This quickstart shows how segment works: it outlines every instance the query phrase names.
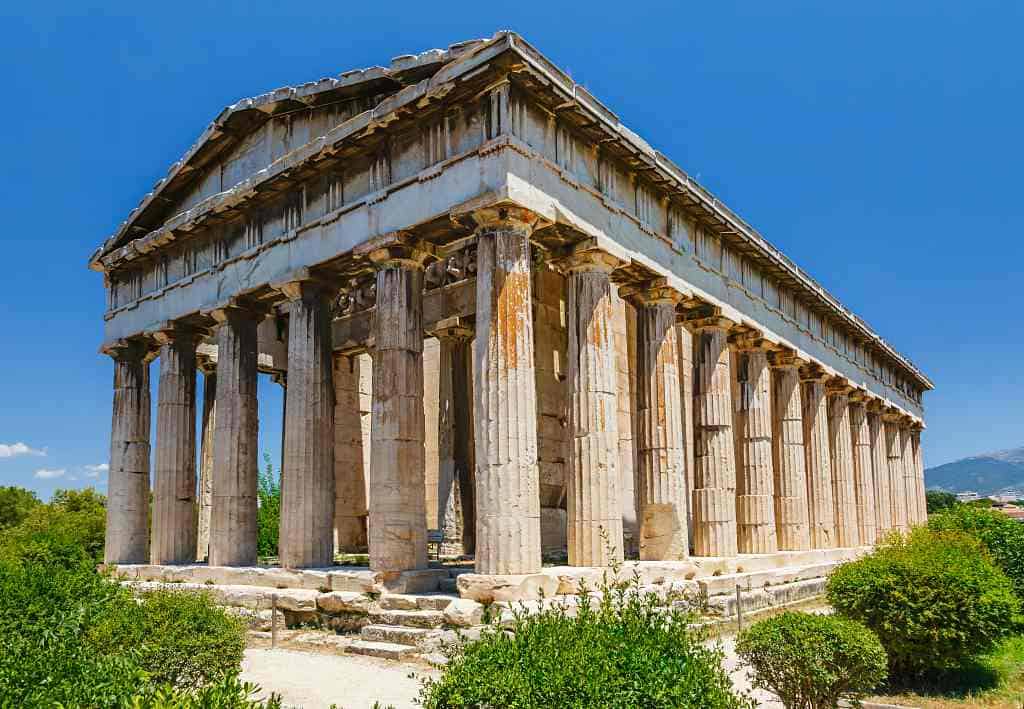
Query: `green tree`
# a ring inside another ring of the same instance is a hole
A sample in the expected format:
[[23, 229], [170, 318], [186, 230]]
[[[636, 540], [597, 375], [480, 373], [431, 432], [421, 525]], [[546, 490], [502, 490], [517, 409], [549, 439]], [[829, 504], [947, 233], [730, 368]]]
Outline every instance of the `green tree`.
[[279, 478], [275, 474], [270, 455], [264, 453], [265, 468], [258, 474], [258, 530], [257, 547], [258, 555], [262, 557], [276, 556], [278, 552], [281, 502], [281, 488]]
[[1007, 516], [999, 510], [981, 508], [971, 505], [959, 505], [934, 515], [929, 519], [928, 528], [937, 531], [954, 530], [964, 532], [980, 540], [987, 548], [996, 563], [1010, 579], [1019, 598], [1024, 599], [1024, 524]]
[[36, 553], [65, 564], [76, 561], [83, 552], [95, 563], [102, 560], [104, 543], [106, 517], [104, 496], [91, 489], [81, 490], [56, 490], [50, 503], [34, 507], [18, 526], [10, 528], [4, 532], [6, 553], [18, 556]]
[[955, 495], [948, 492], [937, 490], [927, 490], [926, 495], [927, 513], [932, 514], [942, 510], [951, 508], [955, 506], [959, 503]]
[[0, 490], [0, 530], [16, 526], [22, 522], [34, 508], [41, 504], [34, 493], [24, 488], [13, 486], [2, 486]]

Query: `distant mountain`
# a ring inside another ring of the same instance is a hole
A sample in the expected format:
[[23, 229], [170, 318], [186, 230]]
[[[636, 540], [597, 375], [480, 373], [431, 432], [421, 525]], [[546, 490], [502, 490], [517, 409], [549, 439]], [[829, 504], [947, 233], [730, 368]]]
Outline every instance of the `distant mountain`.
[[926, 469], [925, 476], [927, 487], [955, 492], [974, 491], [982, 495], [996, 494], [1008, 489], [1024, 490], [1024, 447], [984, 454]]

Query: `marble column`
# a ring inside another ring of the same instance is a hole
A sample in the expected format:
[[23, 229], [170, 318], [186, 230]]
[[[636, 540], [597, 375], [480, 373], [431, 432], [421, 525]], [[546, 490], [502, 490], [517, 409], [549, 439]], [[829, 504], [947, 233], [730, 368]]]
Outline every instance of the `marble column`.
[[288, 471], [282, 482], [281, 517], [279, 536], [279, 558], [283, 568], [327, 567], [333, 563], [335, 487], [334, 452], [334, 397], [331, 320], [331, 291], [323, 285], [310, 280], [283, 283], [279, 288], [287, 299], [288, 325], [288, 364], [284, 429], [284, 461], [282, 469]]
[[500, 207], [476, 211], [477, 230], [476, 335], [473, 354], [476, 467], [476, 572], [484, 574], [521, 574], [538, 572], [541, 567], [540, 506], [537, 424], [537, 400], [534, 353], [530, 236], [535, 215], [515, 207]]
[[926, 492], [926, 488], [924, 476], [923, 453], [921, 447], [921, 438], [922, 426], [918, 424], [911, 427], [911, 437], [915, 475], [915, 484], [917, 496], [918, 523], [927, 523], [928, 519]]
[[257, 330], [259, 315], [233, 306], [213, 311], [212, 316], [217, 322], [216, 333], [218, 352], [216, 384], [217, 414], [215, 422], [213, 504], [209, 560], [210, 566], [247, 566], [257, 564], [258, 403], [257, 394]]
[[890, 496], [890, 504], [893, 529], [903, 532], [909, 529], [907, 514], [902, 457], [902, 451], [901, 432], [899, 424], [899, 414], [888, 411], [883, 416], [885, 435], [885, 445], [887, 457], [887, 468]]
[[920, 523], [917, 507], [916, 473], [911, 442], [911, 431], [907, 418], [902, 418], [899, 423], [900, 433], [900, 461], [902, 466], [904, 503], [906, 508], [907, 529]]
[[197, 508], [197, 536], [196, 561], [204, 561], [208, 560], [213, 499], [213, 468], [214, 464], [213, 441], [216, 416], [216, 377], [215, 364], [204, 360], [199, 362], [199, 368], [203, 373], [203, 396], [200, 426], [199, 474]]
[[812, 549], [831, 549], [837, 547], [832, 470], [829, 441], [828, 410], [825, 389], [826, 376], [821, 369], [812, 365], [801, 367], [804, 442], [808, 492], [809, 526]]
[[623, 559], [623, 534], [618, 465], [618, 409], [612, 299], [611, 272], [622, 263], [608, 254], [598, 251], [588, 251], [571, 256], [566, 265], [568, 332], [567, 378], [570, 397], [569, 418], [570, 438], [567, 482], [568, 562], [575, 566], [605, 566]]
[[441, 554], [456, 556], [471, 553], [472, 533], [474, 503], [473, 476], [473, 440], [470, 354], [473, 336], [472, 329], [453, 322], [433, 332], [439, 343], [438, 402], [438, 526], [442, 535]]
[[737, 430], [736, 467], [737, 471], [736, 496], [738, 553], [759, 554], [775, 553], [778, 549], [774, 505], [773, 441], [771, 395], [771, 371], [768, 364], [768, 353], [764, 341], [745, 335], [731, 338], [735, 349], [735, 376], [737, 387], [735, 402], [735, 426]]
[[684, 295], [659, 280], [623, 287], [619, 293], [633, 304], [636, 312], [636, 416], [637, 496], [639, 527], [639, 555], [641, 560], [673, 560], [687, 557], [689, 550], [686, 520], [686, 481], [683, 416], [676, 321], [676, 305]]
[[808, 513], [806, 458], [803, 435], [802, 402], [799, 369], [801, 362], [792, 351], [776, 351], [768, 354], [772, 370], [773, 456], [776, 529], [779, 549], [785, 551], [800, 551], [810, 549]]
[[693, 500], [694, 554], [698, 556], [730, 557], [737, 555], [736, 500], [736, 465], [734, 447], [731, 362], [727, 339], [729, 329], [735, 323], [720, 316], [699, 317], [687, 321], [694, 336], [694, 393], [695, 461]]
[[686, 520], [687, 536], [691, 546], [694, 538], [693, 529], [693, 499], [695, 460], [694, 439], [694, 395], [693, 384], [694, 368], [693, 364], [694, 350], [693, 334], [684, 323], [677, 323], [676, 332], [678, 343], [682, 410], [682, 426], [684, 433], [684, 467], [686, 482], [686, 487], [682, 514]]
[[880, 404], [876, 399], [867, 403], [867, 417], [871, 454], [871, 466], [875, 496], [876, 542], [880, 541], [895, 528], [892, 505], [892, 497], [888, 464], [885, 427], [880, 410]]
[[367, 518], [368, 512], [360, 395], [360, 383], [361, 369], [359, 356], [335, 355], [333, 379], [335, 390], [334, 433], [334, 465], [335, 487], [334, 514], [334, 549], [339, 552], [364, 552], [367, 548]]
[[832, 381], [827, 385], [829, 445], [831, 467], [835, 526], [836, 530], [836, 543], [840, 548], [860, 546], [853, 453], [850, 423], [849, 394], [852, 388], [848, 383]]
[[152, 510], [152, 539], [150, 553], [150, 564], [178, 564], [194, 562], [197, 542], [195, 497], [196, 489], [196, 349], [198, 334], [194, 331], [182, 328], [172, 328], [155, 333], [160, 346], [159, 359], [160, 369], [158, 391], [154, 484]]
[[871, 444], [871, 436], [866, 407], [866, 395], [862, 392], [854, 392], [849, 399], [849, 414], [851, 438], [853, 449], [854, 481], [856, 500], [856, 509], [859, 541], [861, 545], [873, 545], [878, 537], [875, 515], [876, 503]]
[[133, 343], [111, 348], [106, 351], [114, 359], [113, 396], [104, 561], [108, 564], [142, 564], [147, 562], [150, 450], [149, 444], [151, 412], [149, 374], [150, 353], [146, 345]]
[[424, 264], [428, 257], [426, 252], [410, 245], [396, 243], [372, 252], [370, 257], [376, 268], [376, 306], [373, 321], [374, 340], [372, 378], [371, 465], [369, 511], [369, 552], [371, 569], [389, 574], [427, 567], [425, 480], [423, 349], [424, 334], [422, 312]]

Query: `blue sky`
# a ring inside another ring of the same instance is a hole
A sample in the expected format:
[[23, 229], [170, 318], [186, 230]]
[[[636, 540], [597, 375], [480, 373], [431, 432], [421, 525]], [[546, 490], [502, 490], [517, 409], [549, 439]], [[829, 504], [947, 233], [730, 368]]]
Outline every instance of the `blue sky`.
[[[937, 390], [926, 395], [925, 464], [934, 465], [978, 452], [1024, 445], [1024, 288], [1024, 201], [1021, 197], [1024, 111], [1024, 4], [1011, 2], [679, 3], [402, 3], [207, 3], [6, 4], [0, 11], [6, 106], [2, 117], [3, 276], [0, 280], [0, 484], [28, 485], [46, 499], [55, 488], [103, 483], [108, 454], [112, 364], [97, 353], [104, 300], [100, 275], [85, 270], [86, 259], [225, 104], [265, 91], [388, 61], [393, 56], [516, 29], [619, 114], [623, 121], [707, 185], [934, 379]], [[277, 385], [261, 380], [261, 449], [279, 456], [281, 396]]]

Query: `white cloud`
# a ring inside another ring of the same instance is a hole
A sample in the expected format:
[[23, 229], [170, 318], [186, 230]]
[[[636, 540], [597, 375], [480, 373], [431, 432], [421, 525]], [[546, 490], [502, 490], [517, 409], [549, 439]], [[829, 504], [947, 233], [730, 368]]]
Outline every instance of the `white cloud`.
[[66, 469], [47, 469], [43, 468], [35, 471], [34, 476], [39, 479], [49, 479], [58, 478], [64, 476], [66, 472]]
[[92, 465], [85, 465], [84, 468], [86, 477], [93, 478], [98, 478], [109, 471], [109, 466], [106, 462], [102, 464]]
[[9, 458], [21, 455], [46, 456], [45, 450], [40, 450], [34, 449], [22, 442], [17, 442], [12, 444], [0, 444], [0, 458]]

